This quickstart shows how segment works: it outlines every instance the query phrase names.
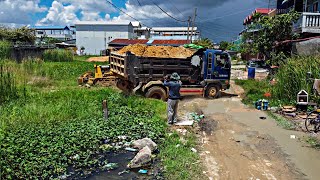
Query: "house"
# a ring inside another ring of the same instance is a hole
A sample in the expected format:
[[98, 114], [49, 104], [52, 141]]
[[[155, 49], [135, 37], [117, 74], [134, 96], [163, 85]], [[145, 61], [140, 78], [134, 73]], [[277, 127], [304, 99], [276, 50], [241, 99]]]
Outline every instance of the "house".
[[188, 31], [189, 33], [189, 35], [193, 34], [192, 36], [192, 40], [199, 40], [200, 38], [200, 32], [197, 27], [194, 27], [193, 33], [191, 32], [192, 30], [192, 28], [184, 27], [152, 27], [150, 31], [150, 39], [167, 40], [187, 40], [188, 36]]
[[277, 14], [282, 14], [287, 13], [291, 10], [294, 10], [301, 13], [301, 16], [299, 20], [294, 26], [294, 31], [298, 33], [303, 34], [304, 37], [316, 36], [316, 35], [320, 34], [320, 0], [277, 0]]
[[76, 45], [79, 49], [84, 48], [84, 53], [90, 55], [100, 55], [102, 51], [106, 50], [108, 47], [108, 43], [115, 39], [119, 38], [126, 39], [131, 39], [135, 37], [134, 32], [134, 28], [131, 22], [123, 22], [115, 23], [117, 22], [96, 21], [81, 21], [75, 24], [76, 28]]
[[71, 40], [72, 38], [72, 32], [68, 26], [34, 26], [29, 28], [35, 29], [36, 37], [39, 39], [46, 37], [54, 38], [59, 40], [64, 41]]

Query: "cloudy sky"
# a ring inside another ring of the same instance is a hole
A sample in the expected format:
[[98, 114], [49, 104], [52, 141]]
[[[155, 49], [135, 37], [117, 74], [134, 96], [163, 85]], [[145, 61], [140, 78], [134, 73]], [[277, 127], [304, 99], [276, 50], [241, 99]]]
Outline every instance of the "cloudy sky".
[[[200, 29], [203, 37], [207, 37], [217, 42], [224, 40], [231, 40], [237, 37], [237, 34], [243, 29], [242, 22], [245, 17], [256, 8], [267, 7], [269, 0], [0, 0], [0, 24], [4, 24], [10, 26], [33, 25], [71, 25], [78, 21], [87, 20], [110, 21], [135, 21], [123, 13], [124, 12], [131, 16], [140, 21], [145, 25], [150, 27], [155, 26], [187, 26], [187, 23], [183, 22], [193, 15], [194, 9], [197, 6], [198, 12], [195, 25]], [[179, 21], [172, 19], [158, 8], [156, 4], [173, 17]], [[123, 11], [120, 11], [109, 3], [108, 1], [112, 3]], [[270, 0], [274, 4], [274, 0]]]

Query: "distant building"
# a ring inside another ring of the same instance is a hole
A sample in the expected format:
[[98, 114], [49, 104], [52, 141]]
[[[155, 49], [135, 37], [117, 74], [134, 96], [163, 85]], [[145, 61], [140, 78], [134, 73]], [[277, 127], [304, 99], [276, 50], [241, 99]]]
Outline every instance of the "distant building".
[[153, 45], [154, 46], [172, 46], [176, 47], [181, 46], [185, 44], [188, 44], [188, 41], [186, 40], [155, 40], [137, 39], [115, 39], [109, 43], [109, 48], [113, 48], [118, 49], [123, 47], [126, 46], [134, 44], [144, 44], [149, 46]]
[[84, 53], [90, 55], [100, 55], [102, 51], [107, 49], [108, 43], [115, 39], [119, 38], [126, 39], [131, 39], [135, 37], [134, 32], [134, 28], [131, 22], [125, 23], [119, 23], [99, 21], [83, 21], [75, 24], [76, 28], [76, 45], [78, 49], [85, 48]]
[[[188, 27], [152, 27], [150, 31], [150, 39], [169, 40], [187, 40], [188, 34]], [[193, 33], [192, 40], [199, 40], [200, 38], [200, 32], [196, 26], [193, 31], [194, 31]], [[192, 34], [191, 29], [192, 29], [190, 26], [189, 31], [189, 35], [191, 35]]]
[[40, 39], [46, 37], [54, 38], [59, 40], [64, 41], [72, 40], [72, 32], [68, 26], [34, 26], [29, 28], [35, 29], [36, 37]]

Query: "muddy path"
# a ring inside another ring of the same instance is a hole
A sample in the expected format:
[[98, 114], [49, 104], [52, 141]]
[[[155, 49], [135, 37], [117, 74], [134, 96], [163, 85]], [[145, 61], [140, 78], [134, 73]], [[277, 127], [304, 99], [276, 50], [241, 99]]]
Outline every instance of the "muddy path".
[[[189, 112], [203, 112], [206, 117], [200, 124], [198, 132], [200, 156], [204, 167], [204, 174], [210, 179], [266, 179], [270, 180], [279, 179], [319, 179], [320, 175], [318, 167], [320, 163], [320, 151], [305, 146], [304, 142], [299, 139], [306, 135], [305, 133], [285, 130], [277, 126], [275, 121], [269, 118], [265, 113], [251, 109], [242, 104], [239, 94], [242, 90], [239, 86], [233, 85], [233, 89], [225, 93], [222, 98], [214, 100], [193, 97], [184, 99], [180, 104], [180, 116], [182, 117]], [[291, 135], [295, 135], [295, 139], [290, 138]], [[259, 117], [267, 117], [263, 120]]]

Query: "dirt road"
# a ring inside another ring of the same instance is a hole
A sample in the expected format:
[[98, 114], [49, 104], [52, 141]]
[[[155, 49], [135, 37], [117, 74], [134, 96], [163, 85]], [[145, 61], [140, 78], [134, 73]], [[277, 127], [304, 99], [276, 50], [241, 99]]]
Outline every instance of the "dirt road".
[[[279, 179], [310, 179], [314, 180], [319, 179], [320, 175], [319, 164], [320, 166], [320, 151], [304, 146], [304, 142], [299, 139], [306, 135], [301, 132], [291, 131], [285, 130], [277, 126], [274, 120], [269, 118], [265, 113], [251, 109], [242, 104], [240, 99], [235, 93], [241, 93], [241, 88], [233, 84], [233, 89], [229, 90], [222, 98], [214, 100], [209, 100], [202, 98], [189, 98], [182, 101], [180, 105], [180, 109], [181, 115], [191, 111], [197, 111], [202, 110], [206, 117], [201, 124], [201, 130], [199, 134], [200, 147], [199, 148], [202, 161], [205, 167], [204, 174], [210, 179], [251, 179], [255, 180], [260, 179], [266, 179], [270, 180]], [[265, 120], [259, 119], [266, 116]]]

